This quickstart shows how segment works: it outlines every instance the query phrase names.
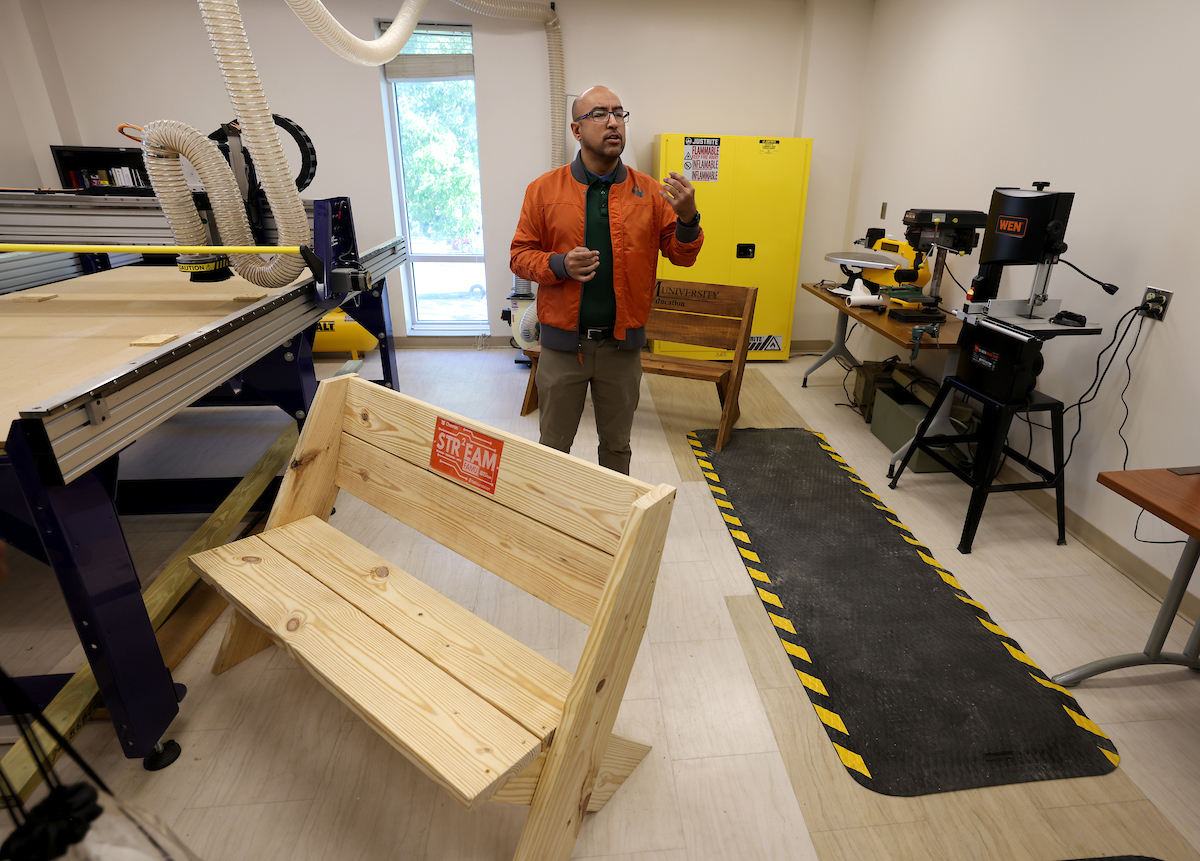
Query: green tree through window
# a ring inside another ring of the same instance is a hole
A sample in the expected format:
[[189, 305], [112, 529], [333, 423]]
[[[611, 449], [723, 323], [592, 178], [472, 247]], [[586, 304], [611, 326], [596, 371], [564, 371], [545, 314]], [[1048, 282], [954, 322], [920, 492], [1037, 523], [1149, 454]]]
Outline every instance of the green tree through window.
[[473, 80], [449, 80], [425, 82], [407, 81], [396, 85], [396, 102], [401, 141], [408, 219], [414, 250], [449, 251], [483, 254], [477, 133]]

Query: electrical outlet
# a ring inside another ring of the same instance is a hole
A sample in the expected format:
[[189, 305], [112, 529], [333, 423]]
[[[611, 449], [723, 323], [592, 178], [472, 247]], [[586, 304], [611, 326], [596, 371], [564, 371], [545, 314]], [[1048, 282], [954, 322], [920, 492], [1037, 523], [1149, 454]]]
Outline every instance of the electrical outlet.
[[1162, 290], [1147, 286], [1141, 305], [1149, 305], [1149, 309], [1139, 311], [1139, 316], [1147, 317], [1154, 320], [1162, 321], [1169, 306], [1172, 295], [1171, 291]]

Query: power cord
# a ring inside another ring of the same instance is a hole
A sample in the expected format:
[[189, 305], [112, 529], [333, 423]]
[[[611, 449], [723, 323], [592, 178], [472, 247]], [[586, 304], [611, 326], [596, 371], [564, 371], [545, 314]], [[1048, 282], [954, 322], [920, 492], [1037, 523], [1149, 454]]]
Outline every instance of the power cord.
[[1146, 317], [1142, 316], [1139, 320], [1138, 327], [1133, 344], [1126, 356], [1125, 365], [1127, 372], [1127, 382], [1121, 392], [1120, 399], [1124, 409], [1124, 416], [1118, 431], [1118, 435], [1124, 446], [1123, 470], [1127, 469], [1130, 453], [1128, 442], [1123, 435], [1123, 429], [1129, 417], [1129, 407], [1125, 399], [1125, 395], [1131, 383], [1132, 371], [1129, 363], [1133, 351], [1136, 347]]
[[1180, 544], [1186, 543], [1186, 539], [1172, 540], [1168, 541], [1162, 540], [1152, 540], [1139, 537], [1137, 533], [1141, 518], [1145, 511], [1143, 508], [1139, 513], [1135, 522], [1134, 535], [1134, 539], [1142, 543], [1163, 545]]
[[1115, 294], [1119, 288], [1114, 284], [1101, 281], [1088, 274], [1075, 265], [1064, 259], [1060, 258], [1059, 262], [1062, 262], [1089, 280], [1099, 285], [1104, 291], [1110, 295]]

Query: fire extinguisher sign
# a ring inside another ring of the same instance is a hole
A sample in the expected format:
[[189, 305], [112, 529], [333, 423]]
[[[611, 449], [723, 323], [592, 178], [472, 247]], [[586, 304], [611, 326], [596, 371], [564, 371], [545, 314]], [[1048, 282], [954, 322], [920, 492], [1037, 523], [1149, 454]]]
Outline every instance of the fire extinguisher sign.
[[498, 469], [504, 442], [437, 416], [430, 465], [431, 469], [491, 494], [495, 493]]
[[683, 175], [689, 182], [718, 182], [720, 151], [720, 138], [696, 137], [684, 136], [684, 152]]

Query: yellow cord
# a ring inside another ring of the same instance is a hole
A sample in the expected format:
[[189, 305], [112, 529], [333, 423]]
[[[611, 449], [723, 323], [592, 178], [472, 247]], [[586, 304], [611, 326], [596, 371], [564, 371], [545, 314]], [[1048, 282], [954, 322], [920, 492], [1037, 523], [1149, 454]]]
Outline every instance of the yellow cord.
[[47, 252], [92, 253], [191, 254], [300, 254], [300, 246], [163, 246], [141, 245], [92, 245], [0, 243], [0, 252]]

